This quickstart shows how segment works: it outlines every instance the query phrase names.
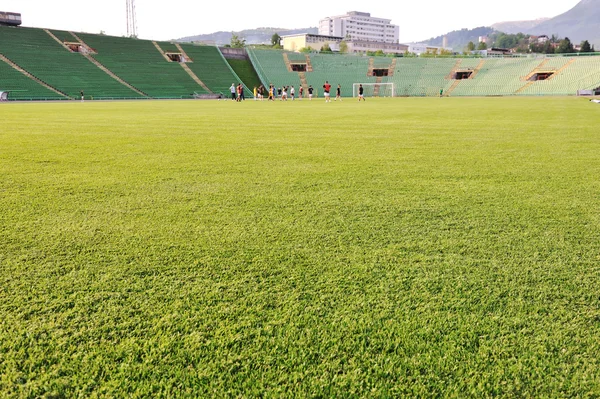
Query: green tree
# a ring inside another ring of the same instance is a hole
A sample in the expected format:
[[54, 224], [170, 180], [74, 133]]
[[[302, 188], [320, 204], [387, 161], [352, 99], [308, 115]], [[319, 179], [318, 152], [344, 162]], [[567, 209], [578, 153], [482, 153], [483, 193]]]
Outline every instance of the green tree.
[[326, 43], [321, 47], [320, 52], [332, 52], [332, 51], [328, 43]]
[[477, 50], [487, 50], [487, 44], [484, 42], [480, 42], [477, 47]]
[[580, 52], [583, 53], [587, 53], [592, 52], [592, 48], [588, 40], [584, 40], [581, 44], [581, 48]]
[[471, 41], [470, 41], [467, 46], [467, 51], [474, 51], [475, 49], [475, 44]]
[[232, 37], [230, 42], [230, 46], [233, 48], [243, 48], [245, 45], [246, 40], [244, 39], [240, 39], [238, 35], [233, 32], [232, 33]]
[[278, 33], [274, 33], [271, 37], [271, 43], [273, 47], [280, 47], [281, 37]]
[[304, 47], [298, 50], [301, 53], [309, 53], [313, 51], [314, 50], [310, 47]]
[[564, 39], [560, 41], [559, 45], [556, 49], [556, 53], [563, 53], [561, 54], [569, 53], [573, 53], [574, 49], [573, 45], [568, 37], [565, 37]]
[[339, 49], [340, 53], [347, 53], [348, 51], [348, 45], [346, 41], [344, 40], [339, 43]]
[[380, 49], [381, 50], [377, 50], [374, 54], [376, 56], [385, 56], [385, 55], [384, 51]]

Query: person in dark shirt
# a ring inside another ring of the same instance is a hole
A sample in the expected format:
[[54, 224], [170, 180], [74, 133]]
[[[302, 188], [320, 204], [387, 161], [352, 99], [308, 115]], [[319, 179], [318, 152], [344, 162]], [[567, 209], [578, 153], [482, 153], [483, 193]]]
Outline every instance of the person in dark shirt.
[[313, 94], [313, 89], [312, 85], [309, 85], [308, 90], [309, 100], [312, 100]]
[[341, 86], [338, 84], [336, 91], [336, 97], [335, 99], [337, 102], [338, 98], [341, 102], [342, 101], [341, 96]]
[[360, 102], [361, 98], [364, 101], [366, 101], [364, 97], [364, 89], [361, 83], [359, 86], [359, 90], [358, 101]]
[[80, 92], [81, 100], [83, 103], [84, 99], [84, 91], [82, 90]]

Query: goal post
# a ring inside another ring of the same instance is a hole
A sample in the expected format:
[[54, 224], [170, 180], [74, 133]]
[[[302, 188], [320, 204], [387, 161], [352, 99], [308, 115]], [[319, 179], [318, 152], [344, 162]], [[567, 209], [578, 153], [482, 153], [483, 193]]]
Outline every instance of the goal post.
[[359, 93], [359, 88], [361, 84], [363, 88], [363, 93], [364, 97], [395, 97], [395, 84], [392, 82], [388, 82], [384, 83], [353, 83], [353, 97], [358, 97]]

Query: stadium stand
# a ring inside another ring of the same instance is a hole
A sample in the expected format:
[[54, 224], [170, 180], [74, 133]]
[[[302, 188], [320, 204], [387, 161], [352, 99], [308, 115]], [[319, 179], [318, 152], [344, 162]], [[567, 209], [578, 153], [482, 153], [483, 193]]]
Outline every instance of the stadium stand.
[[258, 87], [262, 84], [251, 63], [249, 60], [235, 59], [227, 59], [227, 61], [236, 74], [247, 87], [251, 89], [254, 87]]
[[376, 83], [377, 78], [373, 76], [368, 76], [370, 58], [351, 55], [341, 55], [311, 54], [310, 59], [312, 66], [312, 72], [307, 72], [306, 75], [307, 82], [321, 92], [323, 83], [328, 80], [335, 90], [338, 84], [342, 87], [342, 96], [347, 97], [351, 97], [353, 83]]
[[498, 96], [515, 94], [525, 83], [525, 78], [540, 62], [539, 60], [527, 58], [491, 58], [486, 60], [482, 67], [473, 78], [462, 80], [451, 94], [454, 96]]
[[271, 83], [277, 87], [281, 87], [285, 85], [293, 85], [298, 88], [301, 84], [301, 81], [298, 72], [289, 71], [283, 57], [284, 52], [283, 51], [256, 49], [248, 48], [248, 54], [260, 79], [264, 82], [266, 87]]
[[167, 62], [152, 43], [151, 41], [127, 38], [79, 33], [78, 36], [98, 52], [92, 56], [116, 75], [136, 88], [154, 98], [192, 98], [195, 93], [208, 93], [205, 89], [191, 78], [177, 62]]
[[212, 92], [228, 95], [231, 83], [240, 82], [240, 78], [235, 74], [217, 47], [187, 44], [180, 44], [181, 47], [194, 62], [187, 64], [190, 69], [209, 87]]
[[[0, 27], [0, 52], [22, 68], [42, 81], [73, 98], [79, 98], [79, 94], [82, 89], [86, 96], [97, 98], [109, 97], [126, 98], [136, 98], [140, 95], [112, 78], [80, 54], [71, 52], [59, 44], [47, 33], [43, 29], [29, 28], [16, 28]], [[55, 31], [60, 35], [67, 32]], [[71, 36], [69, 41], [76, 41]]]
[[396, 84], [396, 96], [432, 96], [439, 95], [440, 89], [447, 91], [453, 83], [453, 80], [448, 77], [456, 63], [456, 60], [448, 58], [433, 59], [431, 58], [401, 58], [396, 61], [396, 66], [393, 77], [389, 77], [385, 80]]
[[[441, 89], [446, 96], [575, 95], [580, 90], [589, 91], [600, 87], [600, 56], [571, 54], [566, 56], [486, 58], [430, 58], [426, 57], [404, 58], [373, 57], [341, 54], [304, 54], [275, 50], [247, 48], [250, 61], [239, 59], [228, 62], [217, 47], [153, 41], [43, 29], [1, 26], [0, 31], [0, 91], [9, 91], [11, 100], [76, 99], [82, 89], [87, 98], [193, 98], [197, 96], [210, 96], [214, 93], [228, 94], [231, 83], [242, 82], [250, 94], [252, 87], [261, 84], [305, 86], [311, 84], [319, 94], [326, 79], [335, 88], [340, 83], [343, 96], [352, 96], [353, 83], [374, 83], [372, 95], [380, 94], [378, 83], [394, 82], [395, 96], [438, 96]], [[389, 95], [388, 85], [384, 95]], [[177, 56], [182, 55], [183, 64]]]
[[554, 71], [554, 75], [546, 80], [533, 81], [518, 94], [525, 95], [571, 95], [579, 90], [594, 89], [600, 86], [600, 57], [581, 56], [576, 58], [556, 57], [550, 58], [548, 63], [544, 65], [543, 71]]
[[9, 99], [14, 100], [55, 100], [64, 99], [65, 97], [45, 87], [29, 77], [18, 71], [6, 62], [0, 59], [0, 91], [9, 91]]

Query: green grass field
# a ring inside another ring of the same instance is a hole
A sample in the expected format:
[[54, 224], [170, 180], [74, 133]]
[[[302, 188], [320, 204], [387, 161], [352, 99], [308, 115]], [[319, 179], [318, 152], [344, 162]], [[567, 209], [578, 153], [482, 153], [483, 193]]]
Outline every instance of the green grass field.
[[34, 398], [279, 397], [355, 398], [374, 397], [600, 397], [600, 106], [575, 98], [438, 99], [432, 98], [332, 102], [298, 102], [154, 101], [99, 103], [0, 104], [0, 397]]

